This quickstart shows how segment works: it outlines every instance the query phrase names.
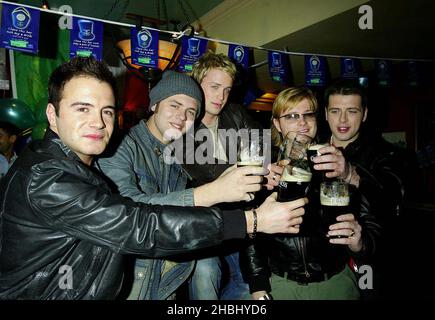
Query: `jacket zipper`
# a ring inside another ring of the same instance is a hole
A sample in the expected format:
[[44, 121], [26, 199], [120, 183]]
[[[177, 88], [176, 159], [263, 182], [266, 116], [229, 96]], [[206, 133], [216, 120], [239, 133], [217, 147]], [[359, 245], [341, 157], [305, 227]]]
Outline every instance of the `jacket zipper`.
[[303, 263], [304, 267], [304, 272], [306, 277], [309, 278], [310, 278], [310, 274], [307, 269], [306, 259], [305, 252], [305, 248], [304, 244], [305, 240], [304, 238], [300, 238], [297, 240], [299, 240], [301, 248], [302, 254]]

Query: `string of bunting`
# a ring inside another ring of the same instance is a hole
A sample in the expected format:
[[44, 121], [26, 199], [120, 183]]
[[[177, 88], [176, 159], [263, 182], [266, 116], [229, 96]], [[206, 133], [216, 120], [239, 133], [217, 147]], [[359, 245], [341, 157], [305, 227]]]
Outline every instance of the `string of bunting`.
[[[94, 56], [97, 60], [102, 60], [103, 37], [103, 28], [105, 23], [130, 28], [131, 52], [131, 60], [133, 64], [150, 68], [157, 68], [159, 57], [159, 33], [167, 33], [176, 39], [181, 39], [181, 52], [178, 70], [182, 72], [190, 72], [193, 65], [206, 50], [208, 41], [229, 45], [228, 56], [246, 69], [268, 64], [271, 77], [273, 81], [287, 83], [289, 79], [289, 55], [304, 56], [305, 62], [305, 84], [312, 86], [322, 86], [326, 85], [327, 58], [339, 58], [341, 66], [341, 77], [359, 79], [361, 72], [361, 60], [367, 59], [374, 60], [379, 86], [391, 86], [391, 61], [402, 61], [407, 62], [410, 85], [417, 85], [420, 77], [419, 63], [424, 62], [431, 62], [435, 60], [423, 59], [405, 59], [374, 57], [349, 56], [296, 52], [270, 49], [257, 46], [253, 46], [200, 36], [189, 36], [186, 31], [177, 32], [146, 27], [139, 27], [135, 25], [80, 15], [65, 11], [58, 11], [0, 0], [2, 4], [2, 18], [0, 34], [0, 47], [34, 54], [38, 54], [39, 23], [41, 11], [63, 16], [59, 20], [69, 16], [73, 23], [67, 27], [71, 29], [70, 38], [70, 57], [79, 56]], [[249, 49], [263, 50], [267, 52], [268, 60], [249, 66]]]

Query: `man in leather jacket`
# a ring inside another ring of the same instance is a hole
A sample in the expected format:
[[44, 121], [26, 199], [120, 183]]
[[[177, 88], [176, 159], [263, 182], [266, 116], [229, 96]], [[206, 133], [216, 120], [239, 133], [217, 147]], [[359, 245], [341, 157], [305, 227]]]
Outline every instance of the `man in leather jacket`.
[[[203, 93], [196, 81], [186, 74], [166, 70], [161, 80], [150, 90], [150, 108], [153, 112], [149, 119], [143, 120], [129, 131], [111, 157], [100, 157], [97, 162], [100, 169], [113, 182], [121, 195], [134, 201], [152, 204], [188, 206], [211, 206], [217, 203], [249, 200], [249, 192], [258, 191], [261, 187], [261, 176], [249, 176], [255, 173], [262, 174], [263, 168], [233, 168], [214, 181], [196, 188], [186, 188], [188, 176], [180, 164], [170, 161], [166, 157], [173, 141], [183, 135], [200, 113]], [[126, 281], [126, 287], [129, 291], [128, 299], [135, 300], [152, 299], [156, 300], [173, 299], [178, 288], [190, 277], [196, 261], [178, 257], [175, 261], [155, 259], [137, 258], [134, 264], [134, 279], [131, 289]]]
[[326, 104], [325, 112], [331, 133], [330, 143], [335, 146], [341, 148], [346, 160], [350, 163], [353, 173], [352, 178], [353, 182], [368, 199], [383, 228], [383, 239], [380, 243], [378, 253], [375, 257], [373, 266], [375, 282], [374, 289], [371, 293], [363, 296], [367, 298], [379, 297], [384, 289], [383, 278], [391, 273], [390, 264], [392, 260], [389, 256], [391, 248], [386, 241], [394, 241], [396, 221], [403, 209], [407, 171], [411, 165], [412, 159], [406, 152], [392, 145], [381, 138], [369, 133], [364, 126], [368, 116], [368, 104], [365, 89], [353, 80], [339, 80], [326, 89], [324, 100]]
[[0, 184], [0, 299], [115, 299], [123, 281], [123, 255], [128, 254], [161, 257], [174, 255], [218, 244], [227, 239], [242, 239], [249, 232], [271, 232], [298, 232], [294, 226], [301, 223], [304, 200], [280, 204], [270, 198], [257, 211], [257, 219], [254, 211], [242, 211], [224, 212], [215, 208], [190, 208], [141, 204], [133, 202], [111, 192], [107, 184], [92, 166], [93, 158], [104, 151], [112, 133], [115, 119], [116, 89], [114, 77], [104, 64], [93, 59], [77, 57], [57, 68], [49, 78], [49, 100], [46, 111], [49, 127], [43, 140], [32, 142], [16, 161]]
[[[306, 207], [306, 218], [301, 226], [306, 230], [303, 234], [291, 236], [283, 235], [260, 236], [256, 239], [243, 256], [252, 295], [254, 299], [262, 299], [270, 294], [277, 299], [358, 299], [360, 296], [355, 275], [348, 265], [351, 257], [362, 264], [369, 259], [375, 251], [377, 238], [379, 234], [379, 227], [366, 199], [356, 188], [352, 188], [354, 196], [349, 213], [338, 216], [335, 224], [330, 225], [327, 231], [322, 224], [322, 213], [319, 198], [319, 182], [310, 184], [308, 197], [311, 201]], [[310, 137], [316, 137], [317, 123], [315, 115], [317, 110], [317, 100], [310, 89], [302, 87], [284, 89], [277, 97], [274, 103], [272, 112], [273, 122], [272, 135], [277, 146], [287, 134], [302, 133]], [[319, 149], [321, 155], [313, 158], [315, 170], [335, 170], [334, 176], [331, 171], [324, 174], [329, 178], [335, 177], [348, 182], [352, 176], [347, 164], [340, 150], [332, 146], [325, 146]], [[336, 235], [340, 235], [340, 239], [332, 239]]]
[[[260, 129], [260, 125], [253, 121], [244, 108], [239, 105], [227, 103], [237, 72], [235, 65], [226, 55], [207, 52], [193, 65], [192, 76], [200, 85], [204, 93], [204, 111], [198, 120], [194, 129], [187, 132], [185, 140], [195, 141], [195, 144], [184, 143], [189, 148], [185, 154], [198, 153], [205, 144], [207, 148], [203, 152], [207, 158], [213, 160], [206, 164], [184, 161], [183, 167], [192, 178], [191, 182], [192, 186], [201, 186], [217, 179], [226, 169], [235, 164], [236, 160], [231, 158], [231, 148], [237, 149], [237, 142], [231, 132], [238, 133], [242, 130]], [[189, 286], [190, 294], [194, 299], [222, 300], [231, 299], [237, 300], [249, 298], [248, 286], [243, 279], [240, 269], [238, 252], [241, 247], [229, 243], [226, 247], [213, 251], [207, 251], [203, 259], [198, 260]], [[231, 208], [246, 206], [246, 202], [229, 204]]]

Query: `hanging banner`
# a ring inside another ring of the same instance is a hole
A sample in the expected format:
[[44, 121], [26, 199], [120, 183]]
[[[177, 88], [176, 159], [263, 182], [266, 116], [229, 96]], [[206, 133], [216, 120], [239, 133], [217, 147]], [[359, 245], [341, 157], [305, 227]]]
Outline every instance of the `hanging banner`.
[[418, 62], [414, 61], [408, 61], [407, 64], [407, 85], [413, 87], [415, 87], [419, 85], [421, 80], [421, 72], [420, 65]]
[[358, 59], [351, 58], [347, 58], [343, 57], [345, 58], [340, 58], [341, 66], [341, 77], [347, 79], [357, 79], [359, 78], [360, 70], [360, 60]]
[[248, 69], [249, 65], [249, 48], [247, 47], [233, 44], [229, 44], [228, 56], [231, 60], [237, 64], [239, 64], [246, 70]]
[[132, 63], [136, 65], [148, 67], [153, 68], [157, 68], [158, 64], [159, 52], [158, 54], [159, 36], [158, 31], [144, 28], [138, 30], [137, 28], [131, 28], [131, 55]]
[[183, 72], [191, 72], [193, 65], [199, 58], [201, 56], [205, 53], [207, 46], [208, 41], [207, 40], [191, 37], [182, 37], [182, 46], [181, 57], [179, 65], [179, 70]]
[[289, 64], [287, 54], [282, 53], [273, 51], [268, 51], [268, 56], [269, 72], [273, 81], [278, 82], [285, 84], [288, 82], [289, 76], [288, 77]]
[[375, 60], [375, 64], [377, 77], [378, 84], [379, 86], [388, 87], [392, 85], [391, 72], [391, 62], [386, 60]]
[[2, 16], [0, 36], [0, 46], [8, 49], [37, 54], [38, 50], [39, 30], [40, 12], [39, 10], [17, 6], [3, 3], [2, 8]]
[[311, 55], [313, 56], [305, 56], [305, 81], [306, 85], [311, 86], [325, 86], [326, 82], [326, 64], [327, 66], [326, 58], [322, 56], [317, 56]]
[[73, 27], [70, 34], [70, 58], [77, 56], [88, 57], [92, 55], [96, 59], [101, 61], [102, 59], [103, 28], [103, 23], [99, 21], [92, 20], [73, 17]]

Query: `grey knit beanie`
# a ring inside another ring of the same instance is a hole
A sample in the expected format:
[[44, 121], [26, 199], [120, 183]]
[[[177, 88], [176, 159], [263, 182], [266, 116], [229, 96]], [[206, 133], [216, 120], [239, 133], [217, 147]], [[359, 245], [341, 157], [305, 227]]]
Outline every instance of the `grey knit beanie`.
[[200, 113], [202, 105], [203, 95], [202, 90], [196, 82], [196, 81], [189, 76], [185, 74], [169, 70], [163, 73], [162, 78], [150, 91], [150, 103], [149, 108], [161, 101], [171, 96], [178, 94], [183, 94], [191, 97], [197, 100], [198, 106], [196, 117], [198, 117]]

